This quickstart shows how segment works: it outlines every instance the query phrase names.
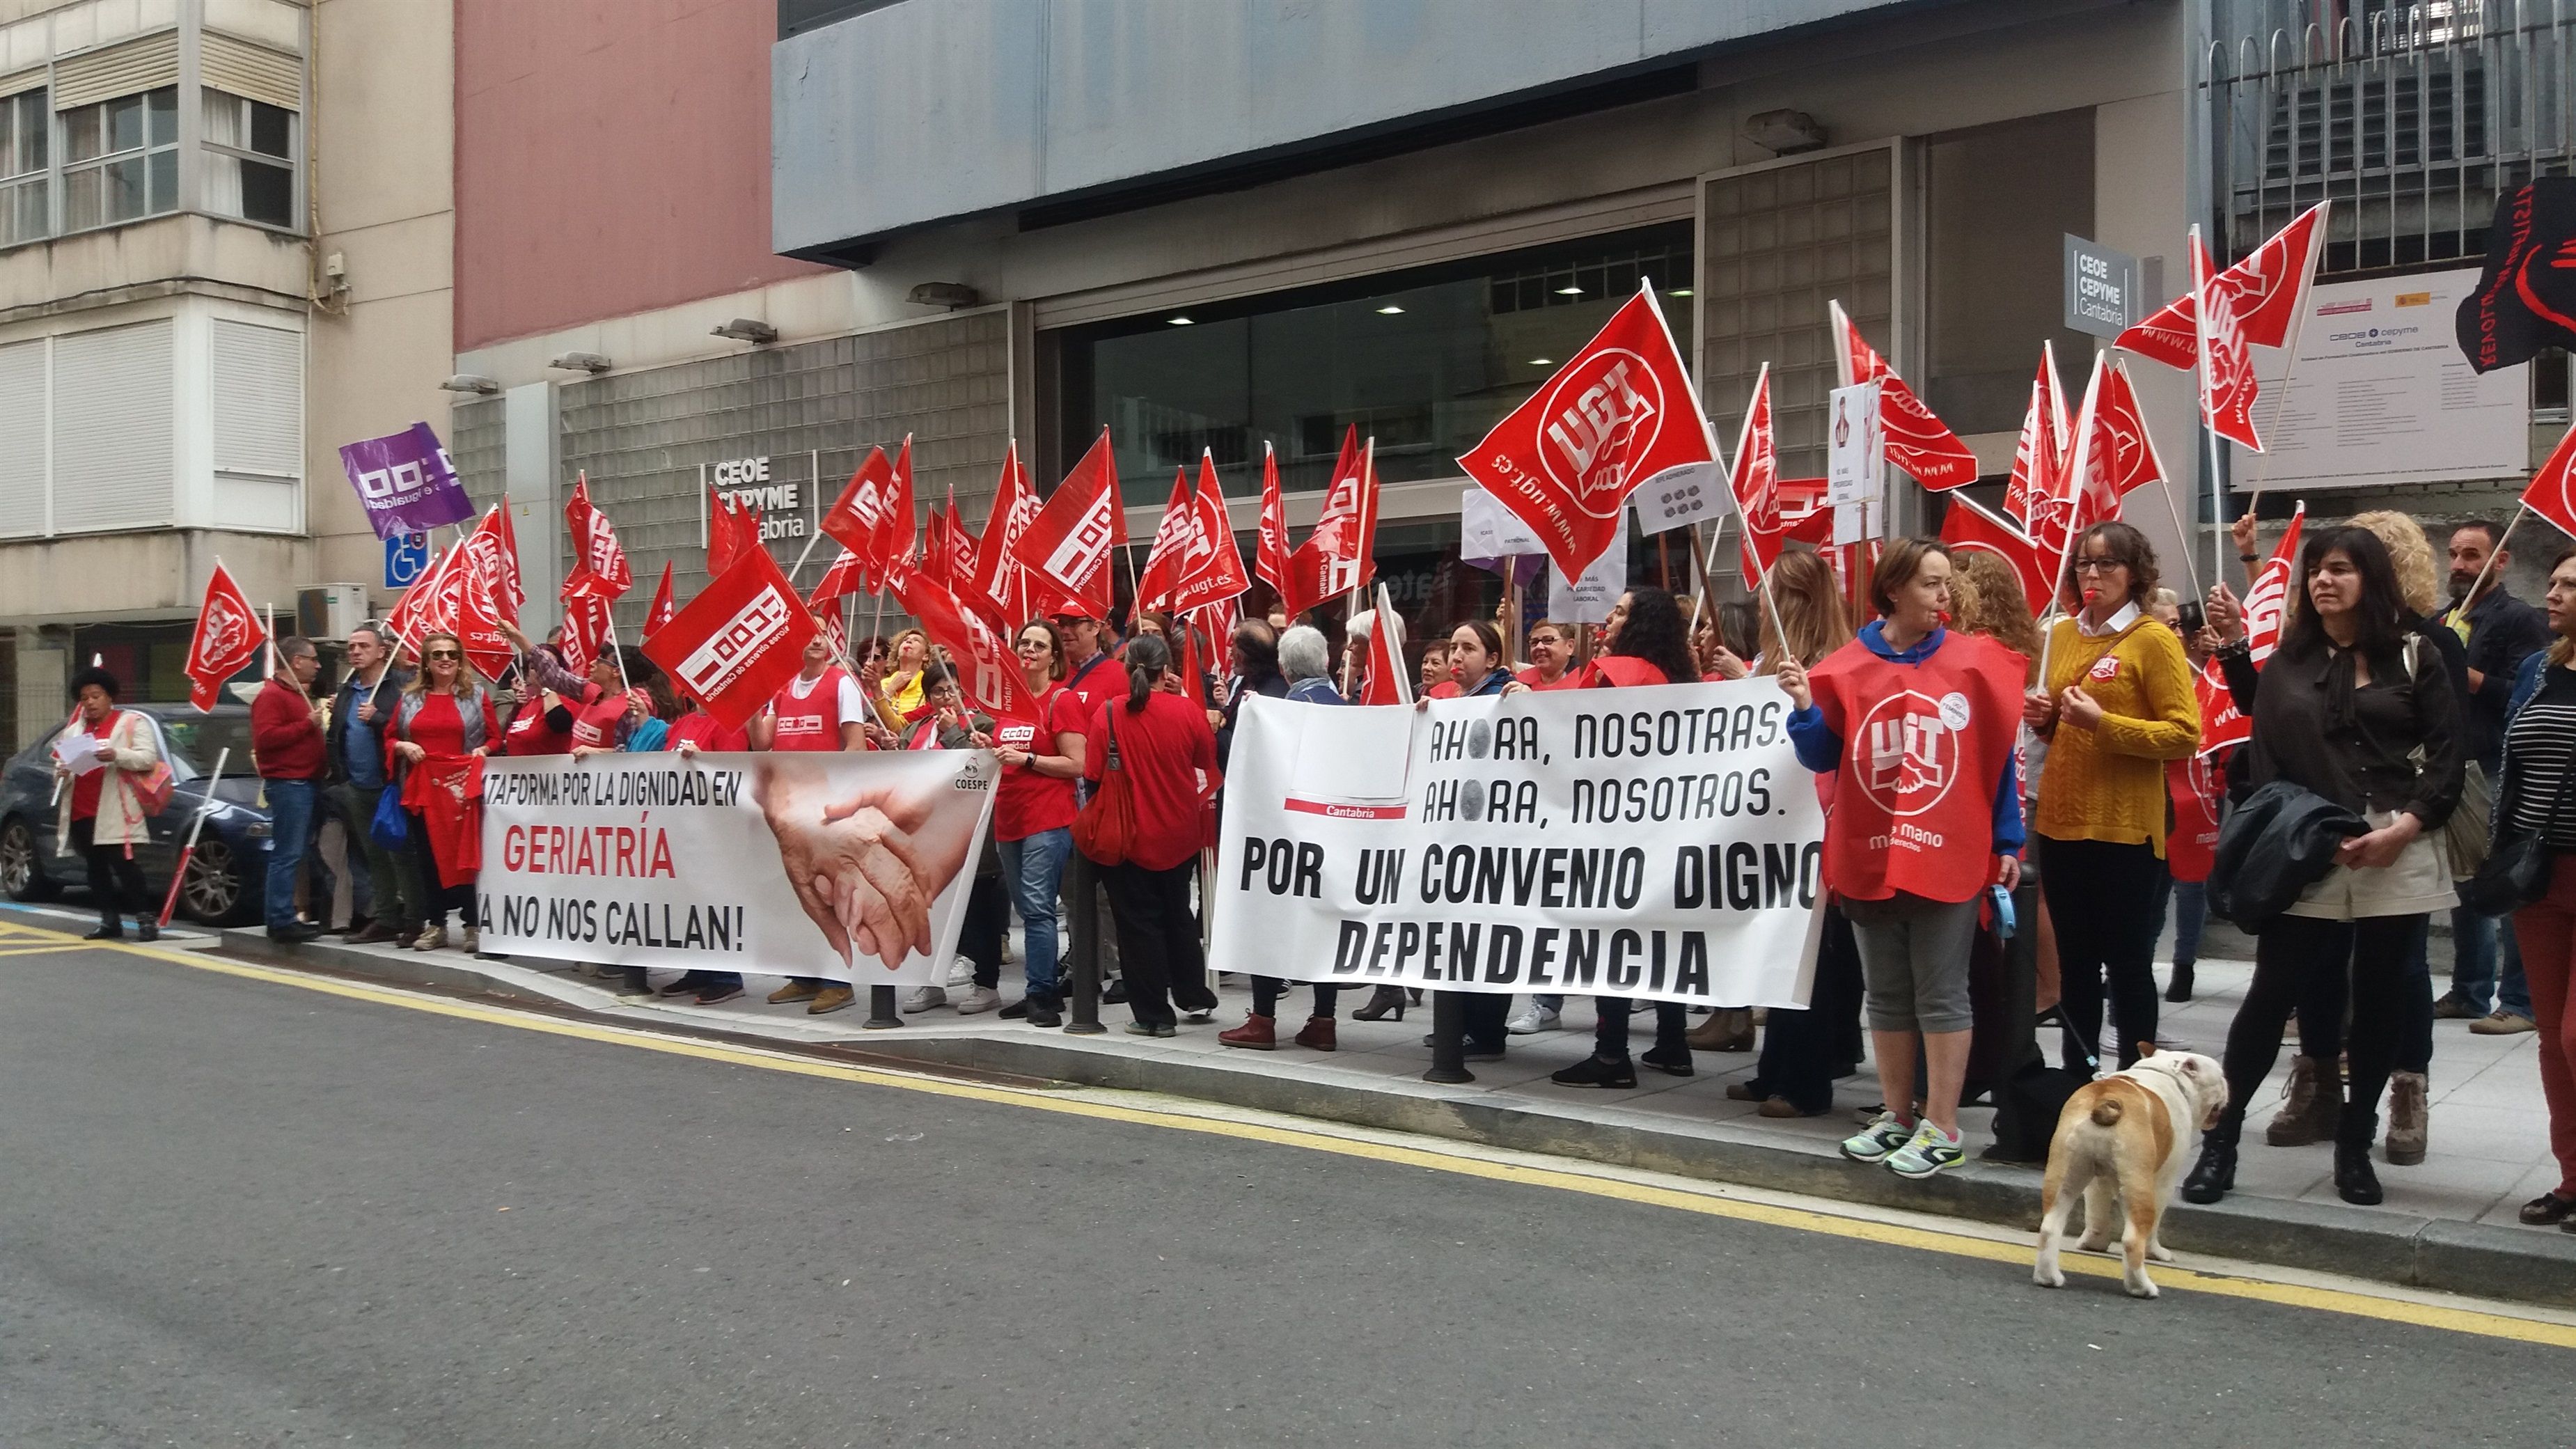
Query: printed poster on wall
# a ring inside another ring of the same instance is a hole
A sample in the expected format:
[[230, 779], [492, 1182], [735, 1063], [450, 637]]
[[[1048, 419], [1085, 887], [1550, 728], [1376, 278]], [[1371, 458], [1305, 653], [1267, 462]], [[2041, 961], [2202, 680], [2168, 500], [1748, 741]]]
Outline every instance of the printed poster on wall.
[[2254, 349], [2260, 391], [2253, 412], [2266, 454], [2235, 447], [2230, 476], [2236, 490], [2301, 490], [2525, 477], [2531, 465], [2528, 366], [2520, 365], [2478, 375], [2457, 347], [2453, 315], [2479, 279], [2478, 269], [2468, 268], [2400, 277], [2315, 285], [2293, 334], [2297, 352]]
[[991, 808], [999, 763], [989, 751], [496, 757], [486, 764], [483, 868], [478, 882], [485, 948], [504, 954], [607, 964], [816, 977], [857, 986], [942, 984], [956, 944]]
[[1260, 961], [1262, 970], [1291, 980], [1499, 992], [1569, 992], [1710, 1005], [1805, 1005], [1822, 913], [1821, 812], [1812, 775], [1796, 762], [1784, 728], [1789, 702], [1768, 678], [1639, 690], [1583, 690], [1435, 701], [1426, 708], [1325, 706], [1249, 697], [1239, 718], [1228, 775], [1216, 872], [1209, 886], [1212, 961]]

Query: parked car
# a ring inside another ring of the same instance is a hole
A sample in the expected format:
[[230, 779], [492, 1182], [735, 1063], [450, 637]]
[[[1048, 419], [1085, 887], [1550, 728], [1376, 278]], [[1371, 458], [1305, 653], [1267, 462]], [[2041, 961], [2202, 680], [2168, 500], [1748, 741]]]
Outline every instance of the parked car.
[[[209, 926], [243, 924], [260, 916], [271, 824], [250, 756], [249, 710], [227, 702], [204, 714], [185, 704], [121, 704], [149, 720], [176, 779], [172, 802], [150, 822], [149, 843], [135, 848], [154, 906], [165, 897], [191, 822], [207, 805], [207, 785], [219, 751], [231, 751], [178, 899], [178, 913]], [[64, 726], [56, 726], [8, 762], [0, 778], [0, 889], [19, 902], [53, 900], [67, 887], [86, 888], [86, 865], [76, 856], [58, 856], [52, 746]]]

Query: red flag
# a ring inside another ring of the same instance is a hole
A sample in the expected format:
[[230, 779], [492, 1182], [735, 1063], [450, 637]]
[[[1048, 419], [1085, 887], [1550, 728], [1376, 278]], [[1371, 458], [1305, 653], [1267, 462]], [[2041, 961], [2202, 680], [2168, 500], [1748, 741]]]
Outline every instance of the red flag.
[[609, 610], [603, 602], [586, 595], [575, 595], [566, 599], [559, 646], [566, 668], [576, 675], [586, 674], [593, 661], [604, 656], [609, 646], [608, 636]]
[[[2076, 540], [2093, 525], [2119, 515], [2119, 480], [2133, 475], [2141, 466], [2129, 425], [2136, 409], [2124, 382], [2115, 382], [2105, 354], [2099, 353], [2078, 415], [2071, 458], [2053, 493], [2031, 498], [2030, 534], [2049, 570], [2051, 593], [2031, 601], [2043, 613], [2065, 573], [2067, 559]], [[2139, 423], [2134, 438], [2145, 436]]]
[[203, 713], [219, 702], [221, 685], [257, 658], [268, 639], [268, 630], [254, 606], [218, 560], [210, 574], [183, 671], [191, 679], [190, 702]]
[[966, 524], [955, 502], [952, 484], [947, 490], [945, 511], [946, 529], [944, 540], [946, 552], [946, 566], [952, 587], [962, 584], [971, 584], [977, 559], [979, 540]]
[[1371, 632], [1366, 681], [1360, 704], [1413, 704], [1413, 672], [1404, 662], [1402, 621], [1391, 605], [1385, 585], [1380, 584], [1376, 590], [1375, 622]]
[[1014, 546], [1013, 556], [1038, 576], [1043, 591], [1056, 594], [1095, 618], [1106, 619], [1114, 602], [1109, 552], [1125, 540], [1123, 514], [1108, 431], [1105, 426], [1096, 442], [1054, 492]]
[[648, 639], [670, 620], [676, 608], [673, 596], [673, 564], [667, 560], [643, 624], [643, 636]]
[[2026, 534], [1981, 509], [1963, 494], [1952, 498], [1940, 537], [1955, 550], [1992, 552], [2012, 565], [2020, 579], [2027, 604], [2036, 612], [2043, 609], [2053, 590], [2038, 548]]
[[403, 646], [416, 649], [421, 638], [435, 626], [431, 619], [432, 603], [450, 560], [455, 557], [456, 549], [452, 547], [431, 569], [409, 587], [386, 618], [387, 625]]
[[1197, 629], [1187, 617], [1175, 617], [1181, 638], [1178, 667], [1183, 681], [1183, 695], [1203, 711], [1208, 708], [1206, 689]]
[[1250, 585], [1236, 541], [1211, 454], [1204, 450], [1197, 486], [1188, 505], [1193, 519], [1181, 558], [1183, 572], [1170, 597], [1169, 608], [1188, 613], [1241, 595]]
[[1175, 483], [1149, 549], [1147, 564], [1136, 584], [1136, 608], [1145, 611], [1162, 610], [1183, 566], [1184, 539], [1193, 522], [1192, 494], [1186, 468], [1176, 470]]
[[[894, 483], [893, 466], [882, 448], [875, 447], [822, 518], [820, 529], [857, 555], [864, 569], [881, 578], [886, 560], [881, 550], [881, 537], [890, 527]], [[906, 501], [906, 527], [909, 523], [909, 505]]]
[[[2259, 667], [2277, 648], [2285, 624], [2286, 608], [2303, 533], [2304, 503], [2300, 504], [2271, 556], [2255, 576], [2244, 600], [2246, 634], [2250, 659]], [[2207, 662], [2194, 684], [2203, 722], [2199, 749], [2203, 754], [2251, 739], [2251, 722], [2237, 711], [2218, 659]]]
[[1240, 622], [1239, 596], [1217, 600], [1200, 608], [1195, 616], [1206, 629], [1211, 641], [1229, 641]]
[[710, 577], [720, 575], [729, 569], [745, 548], [758, 547], [760, 530], [758, 515], [747, 507], [739, 508], [720, 491], [710, 494], [707, 526], [706, 567]]
[[844, 547], [819, 581], [808, 600], [810, 607], [821, 609], [861, 590], [864, 570], [858, 555]]
[[495, 597], [509, 618], [515, 620], [523, 606], [526, 598], [520, 566], [520, 558], [510, 506], [505, 502], [495, 506], [477, 532], [490, 530], [497, 541], [497, 549], [493, 557], [497, 570], [495, 581]]
[[2194, 688], [2201, 724], [2198, 752], [2202, 754], [2251, 741], [2251, 721], [2236, 709], [2232, 693], [2227, 687], [2220, 661], [2214, 657], [2206, 661], [2195, 677]]
[[906, 572], [896, 590], [904, 609], [916, 617], [932, 640], [946, 648], [955, 666], [958, 684], [968, 700], [996, 716], [1026, 718], [1033, 707], [1026, 698], [1025, 681], [1009, 636], [961, 604], [950, 590], [923, 571]]
[[[516, 650], [501, 632], [502, 613], [489, 576], [476, 561], [471, 538], [452, 549], [452, 563], [443, 573], [428, 606], [431, 627], [455, 633], [469, 662], [487, 677], [495, 676], [516, 657]], [[595, 594], [572, 596], [590, 601], [604, 612], [609, 605]]]
[[1694, 391], [1649, 286], [1641, 285], [1639, 293], [1527, 400], [1495, 426], [1459, 465], [1535, 532], [1567, 578], [1578, 577], [1611, 544], [1630, 491], [1650, 481], [1702, 468], [1713, 482], [1717, 461]]
[[2167, 481], [2124, 363], [2111, 363], [2105, 373], [2102, 396], [2094, 420], [2106, 485], [2114, 498], [2122, 499], [2138, 488]]
[[[2283, 348], [2296, 319], [2299, 299], [2313, 276], [2325, 234], [2328, 202], [2321, 202], [2301, 214], [2252, 253], [2217, 275], [2216, 282], [2232, 299], [2239, 326], [2248, 344]], [[2195, 367], [2199, 345], [2196, 293], [2190, 291], [2118, 336], [2113, 345], [2181, 371]]]
[[2251, 415], [2259, 390], [2243, 325], [2231, 293], [2215, 284], [2210, 272], [2210, 261], [2196, 225], [2189, 234], [2188, 245], [2195, 295], [2202, 298], [2195, 321], [2200, 330], [2199, 396], [2203, 417], [2210, 430], [2259, 453], [2264, 450]]
[[631, 568], [607, 516], [595, 508], [588, 497], [585, 473], [577, 476], [576, 486], [566, 505], [565, 516], [575, 552], [575, 567], [561, 590], [567, 598], [578, 592], [614, 600], [630, 589], [633, 582]]
[[1371, 555], [1378, 507], [1378, 489], [1373, 470], [1373, 437], [1364, 447], [1354, 424], [1347, 431], [1316, 526], [1308, 541], [1333, 558], [1347, 562], [1367, 559]]
[[1014, 557], [1014, 548], [1038, 513], [1038, 504], [1026, 482], [1025, 473], [1017, 457], [1015, 440], [1010, 446], [981, 538], [977, 542], [974, 564], [968, 584], [957, 590], [961, 601], [1012, 626], [1027, 622], [1033, 613], [1025, 584], [1025, 569]]
[[646, 656], [669, 673], [679, 690], [698, 702], [727, 730], [742, 727], [802, 666], [802, 650], [816, 632], [810, 613], [765, 548], [746, 552], [642, 647]]
[[1289, 605], [1290, 555], [1283, 494], [1273, 448], [1265, 441], [1263, 463], [1263, 488], [1258, 530], [1255, 568], [1259, 576], [1281, 594], [1283, 606], [1292, 620], [1303, 610]]
[[1763, 362], [1739, 432], [1738, 448], [1729, 470], [1730, 491], [1736, 502], [1742, 526], [1740, 533], [1744, 579], [1758, 583], [1776, 562], [1784, 538], [1778, 485], [1776, 443], [1768, 382], [1769, 362]]
[[892, 463], [886, 515], [880, 526], [879, 555], [890, 565], [912, 559], [918, 550], [911, 450], [912, 436], [907, 433]]
[[2533, 477], [2521, 496], [2522, 504], [2563, 532], [2576, 538], [2576, 427], [2571, 427]]
[[2053, 342], [2043, 342], [2043, 358], [2034, 381], [2003, 502], [2005, 517], [2027, 528], [2032, 498], [2056, 493], [2071, 445], [2069, 421], [2053, 355]]
[[1829, 317], [1836, 335], [1836, 360], [1842, 386], [1877, 380], [1880, 384], [1880, 405], [1886, 457], [1929, 490], [1948, 490], [1976, 480], [1979, 470], [1973, 453], [1911, 390], [1857, 330], [1837, 302], [1829, 302]]
[[921, 554], [916, 572], [929, 578], [943, 588], [952, 587], [953, 577], [949, 569], [950, 556], [946, 538], [946, 518], [941, 504], [932, 504], [929, 509], [922, 535]]

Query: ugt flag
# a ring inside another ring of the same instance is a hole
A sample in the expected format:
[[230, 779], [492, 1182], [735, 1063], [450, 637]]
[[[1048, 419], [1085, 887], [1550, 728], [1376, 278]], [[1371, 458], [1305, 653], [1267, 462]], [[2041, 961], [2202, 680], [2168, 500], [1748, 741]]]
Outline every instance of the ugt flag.
[[425, 533], [433, 527], [457, 523], [474, 515], [474, 508], [435, 433], [426, 422], [418, 422], [393, 435], [344, 444], [339, 450], [346, 474], [380, 540], [405, 533]]
[[1717, 487], [1717, 460], [1696, 397], [1649, 284], [1641, 282], [1639, 293], [1523, 404], [1495, 426], [1459, 465], [1534, 531], [1566, 578], [1579, 577], [1611, 544], [1631, 490], [1691, 469], [1705, 470], [1704, 487]]
[[256, 659], [267, 640], [266, 624], [219, 560], [210, 576], [183, 670], [191, 680], [190, 703], [201, 712], [210, 711], [219, 700], [221, 685]]

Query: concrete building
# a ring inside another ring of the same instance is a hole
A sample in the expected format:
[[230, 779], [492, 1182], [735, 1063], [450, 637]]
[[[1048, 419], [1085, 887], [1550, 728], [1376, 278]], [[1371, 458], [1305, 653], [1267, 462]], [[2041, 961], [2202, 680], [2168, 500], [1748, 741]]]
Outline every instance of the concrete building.
[[189, 623], [218, 556], [255, 600], [273, 601], [291, 619], [301, 591], [332, 582], [378, 583], [383, 555], [339, 473], [336, 443], [445, 411], [435, 384], [448, 365], [448, 19], [443, 7], [349, 0], [0, 0], [0, 618], [10, 722], [21, 740], [61, 718], [65, 674], [97, 655], [128, 680], [133, 698], [181, 699]]
[[[469, 0], [460, 10], [458, 368], [498, 390], [457, 406], [453, 438], [474, 487], [551, 521], [568, 480], [585, 471], [649, 578], [672, 561], [684, 595], [697, 584], [703, 488], [765, 475], [778, 556], [793, 560], [807, 519], [870, 446], [913, 435], [924, 502], [953, 493], [976, 521], [1012, 439], [1046, 488], [1107, 425], [1137, 536], [1149, 535], [1175, 469], [1212, 450], [1248, 532], [1264, 444], [1276, 448], [1302, 526], [1346, 425], [1374, 435], [1387, 484], [1380, 564], [1417, 623], [1447, 624], [1492, 598], [1492, 580], [1456, 564], [1457, 456], [1647, 277], [1659, 287], [1721, 437], [1730, 441], [1757, 369], [1768, 360], [1790, 475], [1820, 474], [1832, 299], [1978, 453], [1994, 501], [2044, 341], [2075, 394], [2101, 338], [2067, 323], [2068, 237], [2131, 263], [2133, 315], [2183, 291], [2185, 229], [2207, 224], [2228, 262], [2317, 197], [2339, 195], [2329, 280], [2447, 267], [2475, 249], [2496, 142], [2545, 167], [2564, 121], [2520, 81], [2565, 64], [2563, 26], [2497, 27], [2475, 3], [2335, 5], [2342, 48], [2274, 44], [2320, 26], [2308, 0], [1783, 0], [1724, 5], [1642, 0], [1375, 0], [1297, 7], [1195, 0], [724, 0], [680, 13]], [[2167, 550], [2173, 583], [2211, 571], [2213, 501], [2187, 374], [2132, 364], [2171, 478], [2170, 510], [2139, 494], [2130, 512]], [[2514, 452], [2477, 479], [2366, 471], [2311, 485], [2483, 511], [2529, 458]], [[2562, 362], [2513, 379], [2521, 440], [2565, 402]], [[2294, 461], [2229, 460], [2233, 484], [2284, 511]], [[1632, 568], [1680, 583], [1684, 550], [1636, 540]], [[1904, 487], [1895, 522], [1916, 527], [1934, 508]]]

